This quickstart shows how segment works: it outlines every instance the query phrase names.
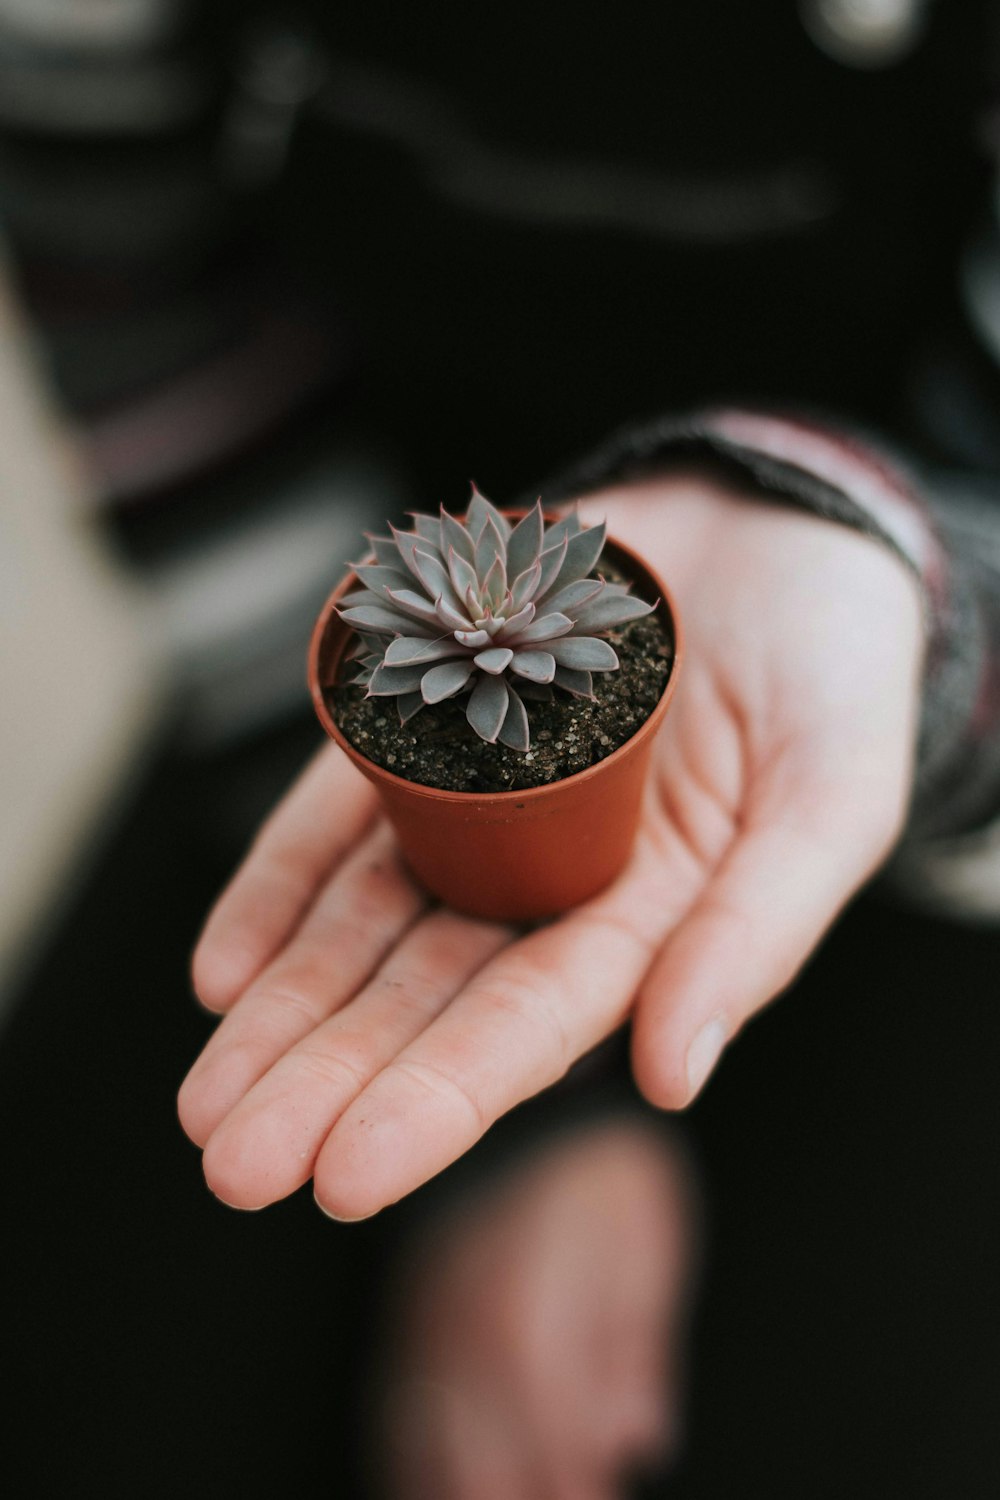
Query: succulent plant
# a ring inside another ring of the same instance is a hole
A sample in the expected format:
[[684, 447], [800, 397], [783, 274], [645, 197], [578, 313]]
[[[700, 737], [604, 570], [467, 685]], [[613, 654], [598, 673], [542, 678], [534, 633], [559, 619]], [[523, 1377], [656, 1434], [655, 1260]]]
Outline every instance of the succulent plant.
[[575, 511], [552, 525], [545, 525], [540, 501], [514, 526], [474, 487], [464, 524], [441, 508], [440, 518], [415, 513], [413, 532], [390, 529], [391, 537], [370, 537], [375, 560], [353, 566], [361, 587], [343, 598], [338, 613], [359, 635], [360, 682], [371, 696], [395, 697], [403, 723], [424, 707], [469, 692], [466, 719], [481, 739], [527, 752], [530, 732], [523, 699], [557, 688], [582, 697], [593, 697], [592, 673], [617, 670], [619, 657], [600, 633], [647, 614], [655, 607], [632, 596], [625, 585], [590, 576], [605, 545], [605, 525], [584, 529]]

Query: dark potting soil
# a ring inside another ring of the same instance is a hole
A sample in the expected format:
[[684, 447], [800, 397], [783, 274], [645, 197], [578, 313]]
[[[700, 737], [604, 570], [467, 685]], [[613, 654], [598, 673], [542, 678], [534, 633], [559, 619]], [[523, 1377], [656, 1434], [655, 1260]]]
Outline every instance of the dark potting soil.
[[394, 698], [366, 698], [363, 688], [345, 684], [327, 691], [328, 705], [343, 733], [358, 750], [380, 766], [406, 779], [451, 791], [490, 792], [525, 789], [553, 782], [600, 762], [632, 736], [651, 713], [666, 686], [674, 658], [674, 644], [658, 615], [654, 613], [605, 634], [620, 659], [620, 670], [593, 674], [595, 702], [555, 689], [551, 702], [525, 700], [530, 732], [530, 749], [525, 753], [479, 739], [466, 720], [467, 694], [421, 709], [406, 725], [400, 725]]

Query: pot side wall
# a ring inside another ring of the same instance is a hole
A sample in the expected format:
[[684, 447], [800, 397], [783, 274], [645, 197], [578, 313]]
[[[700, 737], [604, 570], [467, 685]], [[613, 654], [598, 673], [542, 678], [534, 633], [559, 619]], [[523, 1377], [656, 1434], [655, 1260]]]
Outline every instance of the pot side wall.
[[629, 740], [598, 764], [549, 785], [526, 790], [484, 794], [447, 792], [405, 780], [379, 767], [355, 749], [341, 732], [326, 702], [325, 692], [335, 682], [353, 633], [336, 615], [336, 603], [355, 581], [350, 576], [333, 592], [317, 622], [310, 652], [309, 677], [313, 701], [324, 728], [379, 791], [410, 868], [431, 892], [459, 911], [493, 920], [524, 921], [550, 917], [577, 905], [605, 888], [626, 864], [634, 841], [651, 748], [677, 682], [682, 643], [676, 613], [661, 581], [622, 544], [609, 542], [606, 549], [632, 580], [636, 593], [650, 601], [659, 595], [661, 616], [674, 642], [675, 657], [664, 692], [649, 717]]

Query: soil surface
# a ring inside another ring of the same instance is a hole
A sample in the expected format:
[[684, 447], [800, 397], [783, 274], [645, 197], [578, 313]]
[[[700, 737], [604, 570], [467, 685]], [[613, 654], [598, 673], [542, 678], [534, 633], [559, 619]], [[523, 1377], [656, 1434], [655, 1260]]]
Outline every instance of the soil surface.
[[529, 721], [530, 749], [525, 753], [479, 739], [464, 716], [469, 694], [421, 709], [406, 725], [400, 725], [394, 698], [366, 698], [363, 687], [339, 685], [327, 692], [328, 705], [341, 730], [354, 746], [373, 762], [406, 779], [451, 791], [490, 792], [527, 789], [563, 778], [603, 760], [636, 732], [658, 702], [669, 677], [674, 657], [674, 643], [656, 612], [605, 634], [619, 656], [621, 670], [593, 674], [595, 701], [574, 697], [557, 687], [550, 702], [524, 699]]

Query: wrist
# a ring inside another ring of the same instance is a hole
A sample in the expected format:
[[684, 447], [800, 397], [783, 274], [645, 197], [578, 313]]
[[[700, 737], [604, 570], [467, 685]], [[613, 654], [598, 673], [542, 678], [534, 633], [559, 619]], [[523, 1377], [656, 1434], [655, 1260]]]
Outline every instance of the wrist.
[[[990, 613], [974, 560], [944, 541], [921, 491], [905, 465], [869, 439], [809, 419], [730, 407], [661, 419], [621, 430], [543, 491], [550, 500], [587, 495], [613, 506], [612, 528], [620, 533], [657, 493], [668, 511], [684, 506], [690, 525], [704, 525], [697, 513], [718, 512], [721, 492], [754, 514], [768, 502], [830, 522], [895, 556], [909, 571], [921, 591], [926, 648], [922, 684], [922, 712], [914, 803], [908, 835], [922, 837], [977, 824], [995, 803], [997, 776], [989, 750], [994, 722], [992, 682], [1000, 679], [1000, 655], [989, 630]], [[709, 544], [705, 543], [704, 563], [711, 566]]]

